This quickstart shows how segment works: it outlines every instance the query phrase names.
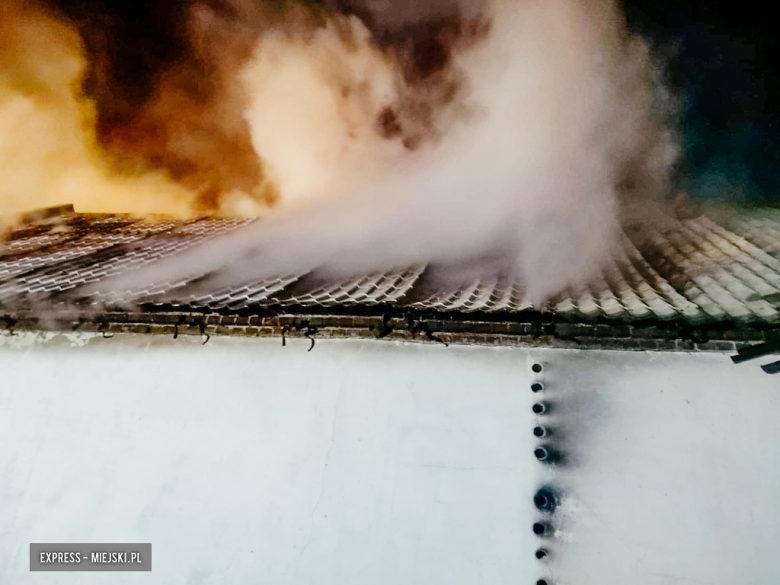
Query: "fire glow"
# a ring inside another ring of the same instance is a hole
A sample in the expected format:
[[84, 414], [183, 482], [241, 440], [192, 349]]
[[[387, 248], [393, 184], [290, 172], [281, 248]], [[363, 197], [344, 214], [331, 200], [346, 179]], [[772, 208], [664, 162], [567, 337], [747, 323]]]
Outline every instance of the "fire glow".
[[203, 214], [264, 217], [264, 221], [194, 251], [188, 259], [158, 265], [113, 286], [215, 273], [223, 283], [236, 284], [280, 273], [326, 266], [335, 271], [377, 270], [410, 263], [476, 264], [479, 270], [494, 270], [491, 258], [521, 281], [535, 304], [592, 276], [614, 245], [624, 222], [645, 221], [645, 212], [667, 196], [667, 171], [677, 155], [672, 132], [663, 124], [663, 93], [645, 44], [627, 32], [617, 6], [607, 0], [438, 1], [421, 6], [400, 0], [381, 11], [368, 2], [335, 9], [330, 4], [292, 4], [284, 10], [249, 1], [189, 3], [183, 17], [188, 53], [156, 73], [150, 94], [132, 103], [112, 80], [112, 65], [87, 27], [20, 0], [0, 7], [5, 34], [0, 42], [0, 211], [9, 212], [66, 202], [83, 211], [166, 213], [187, 217]]

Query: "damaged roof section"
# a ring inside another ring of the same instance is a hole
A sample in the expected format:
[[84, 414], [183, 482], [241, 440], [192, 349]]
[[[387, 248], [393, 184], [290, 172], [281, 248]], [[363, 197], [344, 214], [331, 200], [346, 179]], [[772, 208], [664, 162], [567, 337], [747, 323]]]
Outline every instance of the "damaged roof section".
[[[442, 279], [448, 268], [435, 265], [417, 265], [338, 278], [318, 270], [287, 274], [230, 288], [209, 287], [209, 275], [190, 282], [158, 282], [138, 290], [105, 290], [90, 296], [79, 295], [81, 288], [176, 255], [255, 221], [212, 218], [152, 221], [124, 215], [78, 214], [67, 206], [30, 215], [24, 224], [10, 232], [0, 251], [0, 303], [6, 324], [29, 321], [41, 307], [70, 316], [81, 310], [80, 324], [86, 320], [106, 330], [113, 324], [151, 332], [153, 326], [197, 329], [240, 326], [222, 319], [247, 320], [241, 325], [269, 334], [334, 331], [353, 329], [377, 337], [419, 334], [425, 339], [451, 341], [489, 335], [511, 335], [536, 344], [544, 339], [586, 345], [591, 338], [601, 347], [611, 346], [606, 340], [621, 340], [620, 349], [690, 349], [718, 341], [712, 349], [733, 350], [741, 344], [759, 341], [780, 322], [780, 210], [767, 208], [680, 220], [670, 229], [646, 231], [641, 239], [624, 235], [621, 247], [592, 284], [576, 293], [566, 292], [535, 311], [521, 283], [506, 274], [485, 272]], [[131, 302], [134, 310], [117, 310]], [[349, 318], [356, 327], [342, 326]]]

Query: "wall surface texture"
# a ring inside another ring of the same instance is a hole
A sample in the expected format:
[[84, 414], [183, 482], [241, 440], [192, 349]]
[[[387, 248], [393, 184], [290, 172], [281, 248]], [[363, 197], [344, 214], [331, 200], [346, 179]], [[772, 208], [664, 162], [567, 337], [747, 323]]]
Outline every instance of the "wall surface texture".
[[[754, 362], [734, 366], [726, 355], [443, 346], [379, 341], [320, 340], [310, 353], [308, 340], [211, 338], [205, 346], [196, 336], [177, 339], [139, 335], [0, 335], [0, 584], [265, 584], [284, 585], [531, 584], [544, 577], [550, 585], [776, 584], [780, 570], [780, 378], [764, 374]], [[30, 573], [30, 542], [152, 542], [152, 573]], [[541, 485], [548, 485], [560, 499], [554, 514], [537, 511], [532, 498]], [[533, 450], [544, 443], [557, 457], [552, 465], [537, 462]], [[541, 519], [549, 528], [546, 537], [536, 537], [530, 526]], [[549, 405], [548, 413], [537, 417], [530, 408], [539, 400]], [[531, 431], [540, 422], [549, 432], [541, 441]], [[540, 546], [550, 551], [545, 562], [533, 557]], [[545, 385], [537, 394], [529, 389], [535, 381]]]

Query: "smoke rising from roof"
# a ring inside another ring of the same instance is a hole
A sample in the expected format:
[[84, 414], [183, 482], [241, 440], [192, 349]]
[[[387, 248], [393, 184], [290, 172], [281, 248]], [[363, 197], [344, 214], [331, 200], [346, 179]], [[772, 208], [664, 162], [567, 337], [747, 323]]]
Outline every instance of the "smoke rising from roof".
[[646, 46], [626, 32], [617, 5], [607, 0], [496, 0], [481, 2], [328, 2], [277, 10], [269, 5], [238, 1], [189, 3], [185, 16], [185, 53], [154, 65], [157, 83], [133, 100], [112, 75], [111, 58], [92, 50], [86, 89], [97, 105], [97, 136], [103, 148], [127, 176], [160, 171], [200, 209], [228, 209], [253, 215], [274, 206], [263, 222], [202, 246], [185, 258], [157, 265], [110, 284], [115, 289], [139, 289], [144, 283], [183, 281], [210, 274], [188, 288], [226, 286], [317, 268], [348, 273], [426, 262], [497, 269], [513, 278], [537, 305], [565, 288], [580, 285], [599, 272], [600, 261], [609, 256], [624, 223], [639, 221], [667, 194], [666, 174], [677, 153], [672, 135], [662, 120], [664, 97]]

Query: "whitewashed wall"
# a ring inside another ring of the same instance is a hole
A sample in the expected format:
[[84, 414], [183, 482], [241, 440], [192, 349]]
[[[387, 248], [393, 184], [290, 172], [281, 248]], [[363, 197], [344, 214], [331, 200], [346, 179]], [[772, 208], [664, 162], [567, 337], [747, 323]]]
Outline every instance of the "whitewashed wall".
[[[150, 338], [97, 338], [83, 347], [34, 347], [0, 352], [0, 583], [310, 584], [337, 585], [517, 583], [535, 581], [532, 497], [539, 469], [529, 461], [533, 446], [529, 357], [514, 351], [365, 342], [320, 342], [309, 354], [307, 341], [268, 340], [245, 342], [214, 338], [203, 347], [199, 339], [157, 340], [161, 347], [145, 347]], [[29, 542], [152, 542], [153, 573], [29, 573]]]
[[779, 359], [778, 355], [735, 366], [727, 356], [715, 354], [677, 354], [557, 352], [544, 354], [552, 362], [546, 370], [550, 400], [560, 407], [550, 421], [558, 429], [571, 462], [555, 471], [555, 480], [568, 496], [554, 519], [563, 540], [556, 539], [558, 554], [549, 583], [652, 585], [775, 585], [780, 583], [780, 375], [769, 376], [758, 365]]
[[[0, 340], [0, 583], [371, 585], [420, 584], [532, 584], [543, 577], [551, 584], [776, 584], [780, 574], [780, 377], [767, 376], [752, 362], [735, 367], [726, 356], [465, 347], [354, 341], [320, 341], [309, 354], [307, 341], [213, 339], [203, 347], [197, 338], [57, 336], [47, 341], [22, 334]], [[153, 573], [29, 573], [29, 542], [153, 542]], [[531, 497], [544, 482], [559, 490], [563, 501], [549, 521], [556, 533], [548, 539], [535, 538], [530, 527], [539, 517]], [[554, 468], [535, 461], [532, 428], [540, 420], [553, 432], [548, 442], [564, 455]], [[537, 378], [543, 380], [551, 414], [536, 419], [529, 408], [539, 396], [528, 389]], [[550, 551], [549, 562], [537, 562], [533, 554], [540, 543]], [[540, 376], [530, 372], [536, 362], [545, 365]]]

